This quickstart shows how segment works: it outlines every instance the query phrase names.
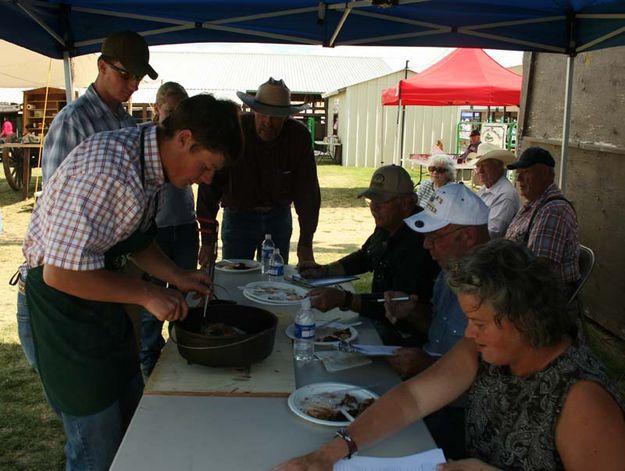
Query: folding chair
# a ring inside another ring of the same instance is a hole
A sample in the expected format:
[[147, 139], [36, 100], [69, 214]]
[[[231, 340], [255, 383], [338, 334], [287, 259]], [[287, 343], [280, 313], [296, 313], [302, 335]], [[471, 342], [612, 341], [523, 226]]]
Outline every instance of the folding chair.
[[596, 260], [594, 252], [588, 247], [580, 244], [579, 266], [580, 268], [580, 279], [567, 304], [570, 305], [576, 300], [583, 287], [589, 278], [594, 267], [595, 261]]
[[580, 270], [580, 279], [574, 291], [569, 298], [567, 305], [569, 312], [573, 313], [576, 309], [577, 314], [580, 340], [588, 340], [588, 334], [586, 326], [584, 311], [579, 295], [584, 285], [585, 285], [591, 274], [596, 260], [594, 252], [588, 247], [580, 244], [579, 264]]

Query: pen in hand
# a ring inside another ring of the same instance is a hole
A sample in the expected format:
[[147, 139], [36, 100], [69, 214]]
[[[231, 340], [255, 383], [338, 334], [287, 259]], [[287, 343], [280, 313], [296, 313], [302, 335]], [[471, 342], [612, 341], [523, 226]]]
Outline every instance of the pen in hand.
[[[394, 302], [404, 301], [408, 301], [410, 300], [410, 296], [402, 296], [398, 297], [390, 298], [389, 301]], [[384, 298], [379, 298], [375, 300], [377, 301], [375, 302], [381, 303], [386, 302], [386, 299]]]

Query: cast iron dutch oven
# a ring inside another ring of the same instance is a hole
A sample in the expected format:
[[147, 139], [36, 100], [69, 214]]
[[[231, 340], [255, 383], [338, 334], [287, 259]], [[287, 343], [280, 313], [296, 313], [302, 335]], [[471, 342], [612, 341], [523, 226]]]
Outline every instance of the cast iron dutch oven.
[[[238, 305], [232, 301], [213, 301], [208, 305], [205, 318], [203, 312], [203, 307], [189, 309], [188, 314], [185, 320], [174, 323], [175, 336], [171, 336], [173, 341], [177, 344], [180, 355], [189, 362], [214, 367], [239, 367], [262, 361], [272, 353], [278, 320], [274, 314], [260, 308]], [[222, 323], [240, 329], [244, 334], [233, 336], [222, 336], [206, 335], [202, 333], [202, 327], [208, 323]]]

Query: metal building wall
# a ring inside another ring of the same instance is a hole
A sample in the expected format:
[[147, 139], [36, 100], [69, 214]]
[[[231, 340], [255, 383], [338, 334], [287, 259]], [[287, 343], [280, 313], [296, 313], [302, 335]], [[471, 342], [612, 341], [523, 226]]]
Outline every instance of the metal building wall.
[[[587, 315], [620, 338], [625, 339], [625, 304], [622, 299], [625, 288], [625, 244], [625, 208], [625, 134], [621, 120], [625, 112], [625, 46], [580, 54], [575, 58], [567, 173], [568, 177], [566, 195], [574, 204], [578, 217], [580, 241], [594, 250], [597, 258], [594, 270], [582, 293]], [[559, 159], [561, 147], [564, 92], [565, 56], [557, 54], [526, 54], [524, 58], [524, 82], [519, 125], [520, 150], [535, 145], [547, 148], [556, 158], [556, 176], [559, 171]]]
[[[381, 105], [381, 91], [397, 84], [404, 76], [405, 72], [401, 70], [394, 73], [347, 87], [335, 95], [329, 97], [329, 123], [333, 122], [333, 114], [338, 111], [338, 134], [342, 143], [342, 165], [362, 167], [376, 167], [387, 164], [400, 162], [399, 149], [399, 140], [401, 121], [401, 111], [399, 107]], [[459, 120], [459, 107], [436, 107], [406, 106], [403, 156], [406, 160], [411, 153], [429, 153], [437, 140], [441, 139], [446, 150], [455, 149], [456, 137], [456, 126]], [[414, 72], [408, 71], [408, 77], [414, 76]]]

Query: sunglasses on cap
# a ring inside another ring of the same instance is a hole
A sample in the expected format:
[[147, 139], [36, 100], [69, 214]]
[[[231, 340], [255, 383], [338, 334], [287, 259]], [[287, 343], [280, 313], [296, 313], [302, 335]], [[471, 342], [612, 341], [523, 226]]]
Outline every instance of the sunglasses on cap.
[[112, 60], [106, 57], [102, 57], [102, 60], [109, 66], [118, 73], [121, 78], [126, 81], [135, 80], [139, 83], [145, 76], [145, 74], [141, 75], [132, 74], [131, 72], [112, 63]]
[[446, 173], [447, 171], [448, 170], [444, 167], [440, 167], [432, 166], [427, 168], [430, 173], [436, 172], [439, 173]]

